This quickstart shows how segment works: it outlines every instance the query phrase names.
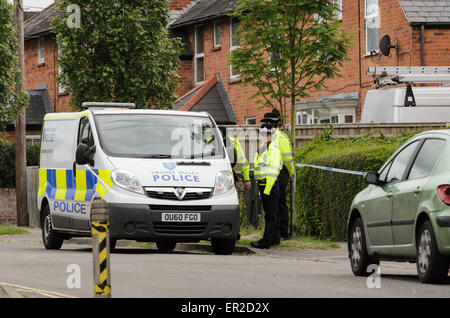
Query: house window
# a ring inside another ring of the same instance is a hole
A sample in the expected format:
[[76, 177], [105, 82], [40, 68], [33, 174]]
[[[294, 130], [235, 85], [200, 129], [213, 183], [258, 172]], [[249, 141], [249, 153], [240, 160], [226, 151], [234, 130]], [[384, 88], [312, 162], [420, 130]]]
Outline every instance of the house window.
[[345, 123], [351, 123], [355, 122], [353, 120], [353, 115], [346, 115], [344, 119], [345, 121]]
[[342, 20], [342, 11], [343, 9], [342, 0], [333, 0], [333, 3], [337, 6], [339, 10], [336, 14], [339, 20]]
[[[230, 52], [231, 52], [235, 49], [240, 47], [240, 43], [239, 40], [234, 37], [239, 27], [240, 22], [237, 18], [232, 18], [230, 21]], [[230, 64], [230, 77], [233, 78], [238, 78], [239, 76], [239, 70], [235, 68]]]
[[256, 125], [256, 117], [248, 117], [245, 119], [246, 125]]
[[[58, 84], [58, 92], [59, 94], [63, 94], [67, 92], [67, 91], [66, 87], [59, 83]], [[60, 74], [62, 73], [62, 69], [58, 61], [58, 74]], [[61, 56], [62, 56], [62, 55], [59, 45], [58, 46], [58, 55]]]
[[297, 124], [299, 125], [303, 125], [308, 124], [308, 115], [304, 112], [297, 112]]
[[40, 135], [26, 135], [26, 144], [30, 146], [38, 146], [40, 145], [40, 141], [41, 137]]
[[215, 21], [214, 24], [214, 30], [213, 28], [214, 36], [214, 47], [216, 48], [221, 46], [221, 34], [220, 25], [220, 21]]
[[45, 38], [42, 37], [38, 39], [38, 64], [44, 64], [45, 62]]
[[333, 115], [335, 116], [331, 116], [331, 123], [335, 124], [339, 123], [339, 120], [337, 115]]
[[195, 83], [197, 84], [203, 82], [205, 78], [204, 69], [204, 31], [203, 26], [197, 26], [195, 29]]
[[379, 49], [379, 17], [378, 0], [365, 0], [365, 14], [366, 48], [366, 54], [370, 55], [374, 53], [378, 53]]

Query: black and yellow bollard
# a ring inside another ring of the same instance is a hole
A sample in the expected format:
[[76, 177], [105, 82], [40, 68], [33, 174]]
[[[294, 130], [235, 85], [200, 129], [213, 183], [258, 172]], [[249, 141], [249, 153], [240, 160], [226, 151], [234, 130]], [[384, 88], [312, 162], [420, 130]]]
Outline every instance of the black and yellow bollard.
[[92, 202], [91, 209], [91, 223], [92, 245], [94, 272], [94, 296], [97, 298], [107, 298], [111, 297], [110, 265], [109, 218], [108, 204], [103, 200], [96, 199]]

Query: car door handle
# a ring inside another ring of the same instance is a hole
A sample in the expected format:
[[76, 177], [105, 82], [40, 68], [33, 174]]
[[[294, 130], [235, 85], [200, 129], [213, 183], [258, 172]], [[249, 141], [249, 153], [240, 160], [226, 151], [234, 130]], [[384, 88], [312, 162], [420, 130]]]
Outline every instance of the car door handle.
[[387, 199], [391, 199], [393, 196], [393, 194], [391, 193], [387, 193], [386, 196]]
[[421, 188], [419, 185], [416, 189], [417, 190], [412, 191], [416, 194], [419, 194], [421, 192]]

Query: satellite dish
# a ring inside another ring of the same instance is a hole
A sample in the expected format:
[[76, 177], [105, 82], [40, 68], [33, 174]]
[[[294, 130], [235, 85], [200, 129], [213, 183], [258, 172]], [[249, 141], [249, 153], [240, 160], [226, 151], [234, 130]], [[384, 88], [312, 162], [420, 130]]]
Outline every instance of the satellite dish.
[[386, 56], [389, 56], [390, 54], [390, 49], [393, 48], [398, 49], [398, 46], [392, 46], [391, 44], [391, 40], [389, 35], [385, 35], [381, 40], [379, 45], [381, 53]]

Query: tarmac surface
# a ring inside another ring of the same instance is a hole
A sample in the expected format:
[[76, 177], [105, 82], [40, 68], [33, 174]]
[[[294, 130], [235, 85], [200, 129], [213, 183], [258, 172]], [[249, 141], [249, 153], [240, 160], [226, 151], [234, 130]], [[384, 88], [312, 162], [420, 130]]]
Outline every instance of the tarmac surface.
[[[261, 250], [238, 246], [233, 255], [223, 256], [214, 255], [208, 244], [178, 244], [176, 249], [170, 253], [164, 253], [157, 250], [156, 246], [149, 248], [130, 247], [130, 241], [119, 241], [117, 252], [111, 254], [112, 296], [130, 298], [155, 297], [168, 298], [325, 298], [385, 297], [389, 298], [406, 297], [450, 297], [450, 279], [441, 285], [425, 285], [420, 283], [417, 277], [415, 264], [390, 262], [381, 262], [381, 277], [354, 277], [351, 271], [344, 242], [338, 249], [324, 250], [289, 250], [277, 249]], [[40, 229], [26, 228], [32, 234], [0, 236], [0, 297], [25, 298], [52, 298], [93, 297], [92, 256], [89, 238], [77, 238], [65, 242], [61, 250], [47, 250], [42, 246]], [[74, 287], [73, 272], [74, 266], [79, 269], [79, 285]]]

